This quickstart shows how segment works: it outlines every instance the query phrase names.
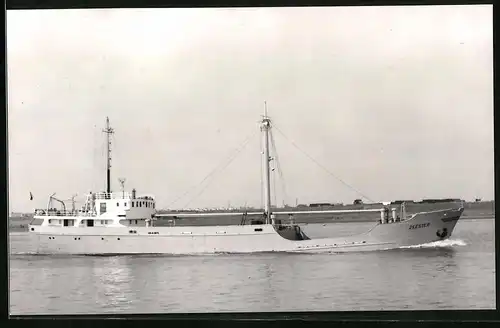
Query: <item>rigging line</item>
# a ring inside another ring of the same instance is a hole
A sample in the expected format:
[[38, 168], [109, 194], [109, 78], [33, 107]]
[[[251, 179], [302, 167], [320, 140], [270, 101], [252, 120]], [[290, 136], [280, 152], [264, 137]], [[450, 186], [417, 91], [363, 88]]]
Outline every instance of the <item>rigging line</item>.
[[273, 139], [271, 131], [269, 131], [270, 139], [271, 139], [272, 157], [273, 159], [276, 164], [274, 165], [273, 166], [272, 172], [274, 201], [276, 207], [278, 207], [276, 189], [276, 175], [275, 171], [277, 168], [279, 173], [279, 166], [277, 162], [278, 161], [277, 154], [274, 143], [274, 139]]
[[[242, 146], [242, 147], [238, 149], [232, 158], [222, 167], [220, 171], [222, 171], [229, 166], [234, 159], [236, 159], [238, 154], [245, 149], [251, 139], [256, 133], [250, 136], [252, 137], [247, 138], [245, 142]], [[185, 204], [183, 208], [187, 207], [190, 203], [200, 196], [203, 192], [209, 186], [212, 181], [213, 183], [213, 179], [207, 183], [187, 204]]]
[[342, 183], [349, 188], [353, 190], [370, 202], [375, 202], [372, 200], [368, 197], [355, 188], [345, 182], [341, 179], [339, 178], [327, 169], [317, 161], [309, 155], [299, 147], [291, 140], [274, 124], [274, 128], [288, 141], [296, 148], [321, 168], [324, 170], [336, 179]]
[[[213, 175], [220, 169], [223, 164], [223, 162], [222, 161], [219, 165], [206, 176], [205, 176], [203, 180], [195, 186], [189, 189], [184, 193], [169, 204], [167, 207], [168, 208], [193, 191], [206, 181], [209, 178]], [[254, 136], [256, 132], [255, 131], [247, 137], [241, 144], [245, 144]], [[237, 149], [233, 149], [233, 150], [227, 158], [230, 159], [233, 155], [234, 152], [238, 150], [238, 147]]]
[[281, 167], [281, 164], [279, 159], [277, 150], [276, 148], [274, 134], [273, 136], [272, 130], [270, 130], [271, 142], [271, 144], [273, 148], [273, 153], [275, 158], [278, 171], [280, 178], [280, 182], [283, 194], [283, 200], [287, 202], [287, 197], [285, 181]]
[[273, 169], [272, 175], [273, 185], [274, 201], [274, 206], [277, 207], [278, 207], [277, 199], [276, 188], [276, 175]]
[[[273, 194], [274, 206], [278, 208], [276, 189], [276, 175], [275, 171], [277, 165], [272, 164], [271, 172], [270, 178], [272, 181]], [[271, 131], [269, 131], [269, 135], [271, 140], [271, 157], [275, 163], [277, 159], [272, 137]]]

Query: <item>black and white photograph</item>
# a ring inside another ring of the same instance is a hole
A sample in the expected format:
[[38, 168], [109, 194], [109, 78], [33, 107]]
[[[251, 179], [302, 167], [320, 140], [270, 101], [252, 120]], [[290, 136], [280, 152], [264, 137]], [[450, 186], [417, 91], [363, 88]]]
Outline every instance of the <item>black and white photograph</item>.
[[486, 5], [288, 7], [6, 10], [9, 315], [151, 314], [333, 311], [496, 310], [493, 90], [493, 5]]

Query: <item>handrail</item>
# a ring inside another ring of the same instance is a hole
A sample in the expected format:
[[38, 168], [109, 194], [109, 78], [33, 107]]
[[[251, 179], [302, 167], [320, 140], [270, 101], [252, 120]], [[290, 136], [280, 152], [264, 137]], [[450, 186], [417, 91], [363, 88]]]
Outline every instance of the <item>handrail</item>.
[[111, 193], [103, 192], [98, 192], [92, 195], [95, 195], [95, 199], [121, 199], [119, 200], [128, 199], [132, 199], [132, 193], [126, 192], [115, 192]]
[[35, 215], [40, 216], [44, 216], [73, 217], [81, 216], [86, 217], [92, 217], [96, 216], [96, 213], [91, 212], [73, 211], [68, 210], [48, 209], [50, 210], [44, 209], [36, 209], [35, 211]]
[[[93, 194], [89, 194], [90, 197], [94, 196], [95, 199], [103, 199], [107, 200], [112, 199], [121, 199], [119, 200], [128, 199], [134, 199], [133, 197], [133, 193], [127, 192], [113, 192], [109, 193], [105, 192], [98, 192]], [[154, 202], [154, 197], [150, 195], [139, 195], [135, 197], [135, 199], [140, 200], [153, 200]]]

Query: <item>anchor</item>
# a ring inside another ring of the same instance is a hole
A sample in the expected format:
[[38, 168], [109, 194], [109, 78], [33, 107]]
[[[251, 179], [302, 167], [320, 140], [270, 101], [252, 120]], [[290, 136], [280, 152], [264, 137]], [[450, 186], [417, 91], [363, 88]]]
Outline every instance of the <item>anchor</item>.
[[436, 233], [437, 236], [441, 238], [445, 238], [448, 234], [447, 228], [443, 228], [442, 232], [441, 230], [438, 230]]

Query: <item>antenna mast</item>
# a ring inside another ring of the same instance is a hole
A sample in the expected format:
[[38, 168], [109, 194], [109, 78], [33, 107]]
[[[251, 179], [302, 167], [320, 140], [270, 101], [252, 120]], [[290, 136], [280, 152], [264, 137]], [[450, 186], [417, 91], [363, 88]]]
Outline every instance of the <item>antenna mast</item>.
[[124, 198], [124, 186], [126, 179], [124, 178], [119, 178], [119, 182], [121, 186], [122, 192], [122, 198]]
[[72, 202], [72, 212], [75, 212], [75, 198], [77, 195], [78, 194], [74, 194], [71, 198]]
[[107, 193], [111, 193], [111, 182], [110, 178], [111, 160], [111, 140], [110, 136], [114, 133], [114, 129], [110, 127], [109, 120], [108, 116], [107, 118], [106, 116], [106, 127], [103, 131], [107, 136], [107, 178], [106, 189]]
[[271, 158], [269, 152], [269, 131], [271, 127], [271, 121], [267, 114], [267, 104], [265, 101], [265, 114], [262, 119], [261, 124], [261, 131], [263, 132], [264, 144], [264, 152], [263, 156], [264, 166], [264, 204], [265, 208], [264, 209], [266, 220], [266, 224], [271, 223], [271, 199], [270, 176], [270, 162]]

